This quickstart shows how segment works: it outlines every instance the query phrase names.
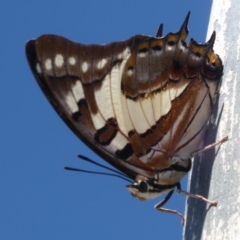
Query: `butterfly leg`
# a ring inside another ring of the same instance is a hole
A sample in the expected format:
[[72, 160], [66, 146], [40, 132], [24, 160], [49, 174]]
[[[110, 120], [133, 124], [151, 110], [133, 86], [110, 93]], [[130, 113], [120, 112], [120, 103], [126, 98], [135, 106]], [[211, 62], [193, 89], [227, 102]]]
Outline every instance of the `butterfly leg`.
[[226, 142], [228, 140], [228, 136], [227, 136], [223, 138], [217, 142], [211, 144], [206, 146], [191, 153], [191, 156], [195, 155], [194, 154], [203, 152], [218, 145], [220, 146], [218, 147], [220, 147], [222, 143]]
[[169, 209], [165, 208], [162, 208], [162, 207], [171, 197], [174, 191], [174, 189], [170, 191], [167, 195], [164, 200], [154, 206], [155, 209], [159, 211], [170, 213], [172, 213], [178, 215], [181, 219], [182, 220], [181, 223], [183, 226], [184, 224], [185, 219], [183, 215], [176, 210]]
[[194, 194], [181, 190], [181, 187], [179, 183], [177, 186], [177, 190], [179, 194], [182, 194], [189, 197], [199, 199], [203, 201], [208, 203], [213, 206], [217, 206], [218, 202], [216, 201], [212, 201], [200, 195]]

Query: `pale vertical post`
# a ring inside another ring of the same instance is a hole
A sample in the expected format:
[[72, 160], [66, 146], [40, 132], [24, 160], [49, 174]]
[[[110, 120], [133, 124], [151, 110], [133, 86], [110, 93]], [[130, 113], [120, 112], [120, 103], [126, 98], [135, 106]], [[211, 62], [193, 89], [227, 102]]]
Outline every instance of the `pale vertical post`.
[[195, 158], [191, 175], [189, 179], [188, 190], [192, 193], [200, 194], [212, 200], [218, 201], [218, 206], [209, 208], [209, 205], [200, 200], [192, 199], [188, 199], [186, 203], [186, 222], [184, 228], [183, 239], [190, 240], [240, 240], [240, 0], [214, 0], [212, 6], [207, 37], [208, 40], [214, 29], [217, 34], [214, 49], [216, 53], [220, 55], [224, 65], [224, 74], [222, 78], [222, 83], [220, 91], [219, 100], [215, 107], [216, 112], [214, 114], [216, 126], [211, 122], [206, 137], [206, 142], [209, 143], [219, 140], [228, 134], [230, 139], [222, 145], [216, 157], [214, 157], [216, 148], [204, 153], [199, 157]]

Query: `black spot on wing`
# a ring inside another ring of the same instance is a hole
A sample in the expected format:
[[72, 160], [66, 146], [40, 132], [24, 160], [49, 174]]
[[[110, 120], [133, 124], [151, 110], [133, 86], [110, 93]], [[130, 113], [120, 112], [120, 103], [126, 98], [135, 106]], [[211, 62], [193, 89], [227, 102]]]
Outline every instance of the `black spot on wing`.
[[72, 114], [72, 119], [77, 122], [78, 122], [80, 117], [81, 117], [81, 113], [78, 111]]
[[113, 118], [109, 118], [111, 119], [108, 119], [105, 125], [105, 126], [98, 130], [97, 131], [94, 137], [95, 141], [105, 146], [110, 144], [111, 142], [115, 137], [118, 131], [117, 128], [117, 124], [115, 119]]
[[121, 150], [117, 150], [116, 152], [116, 156], [120, 159], [126, 160], [127, 159], [132, 156], [134, 152], [132, 147], [130, 143], [129, 143]]

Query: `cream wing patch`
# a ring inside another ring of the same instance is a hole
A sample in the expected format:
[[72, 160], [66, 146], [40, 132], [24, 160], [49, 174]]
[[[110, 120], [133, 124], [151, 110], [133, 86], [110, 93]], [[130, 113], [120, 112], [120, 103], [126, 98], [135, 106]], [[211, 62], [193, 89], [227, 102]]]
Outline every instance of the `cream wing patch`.
[[[122, 107], [123, 112], [121, 113], [123, 113], [125, 126], [124, 131], [126, 131], [123, 133], [127, 136], [129, 132], [133, 130], [134, 129], [131, 118], [130, 117], [127, 105], [127, 99], [125, 95], [121, 93], [121, 97]], [[122, 130], [123, 132], [123, 129], [121, 129]]]
[[112, 102], [110, 86], [111, 82], [110, 76], [108, 73], [104, 79], [101, 88], [96, 90], [95, 93], [95, 97], [98, 107], [99, 110], [104, 119], [107, 120], [111, 118], [114, 118], [114, 115]]
[[83, 73], [87, 72], [88, 68], [89, 67], [87, 62], [83, 62], [81, 68], [83, 72]]
[[153, 127], [156, 123], [154, 115], [152, 101], [151, 97], [147, 97], [147, 98], [140, 99], [140, 103], [146, 119], [147, 119], [149, 126]]
[[144, 133], [151, 127], [147, 121], [146, 117], [145, 116], [141, 106], [140, 101], [136, 101], [129, 99], [127, 99], [127, 105], [129, 113], [131, 120], [132, 123], [134, 128], [139, 134], [143, 134]]
[[36, 71], [39, 73], [37, 74], [42, 74], [42, 71], [39, 63], [37, 63], [36, 66]]
[[123, 134], [118, 131], [116, 135], [113, 139], [110, 144], [111, 149], [114, 151], [121, 150], [129, 143], [127, 139]]
[[70, 65], [75, 65], [76, 64], [76, 60], [75, 57], [71, 56], [72, 57], [69, 57], [68, 61]]
[[127, 47], [123, 52], [123, 53], [118, 55], [119, 59], [123, 59], [121, 63], [115, 65], [112, 69], [110, 74], [111, 84], [110, 83], [111, 89], [111, 95], [113, 106], [115, 117], [116, 120], [121, 131], [127, 136], [128, 132], [126, 128], [125, 121], [125, 117], [123, 113], [123, 108], [121, 98], [122, 93], [121, 92], [121, 82], [123, 71], [124, 68], [127, 61], [131, 54], [130, 55], [130, 51]]
[[181, 95], [184, 91], [188, 85], [190, 83], [188, 82], [184, 83], [186, 84], [182, 84], [182, 86], [178, 86], [178, 88], [176, 90], [176, 95], [177, 97]]
[[181, 94], [185, 89], [188, 85], [188, 83], [186, 83], [179, 86], [176, 89], [172, 88], [164, 90], [154, 93], [152, 100], [153, 112], [155, 117], [155, 121], [157, 121], [163, 116], [167, 114], [171, 109], [171, 102]]
[[80, 80], [78, 80], [75, 82], [76, 83], [72, 85], [72, 91], [75, 98], [76, 102], [80, 102], [78, 101], [85, 98], [83, 88], [81, 83]]
[[97, 68], [100, 69], [104, 68], [107, 62], [107, 60], [105, 59], [103, 59], [99, 61], [97, 65]]
[[61, 68], [62, 67], [64, 63], [64, 59], [62, 54], [56, 54], [54, 62], [55, 62], [55, 66], [59, 68]]
[[154, 93], [152, 98], [153, 114], [154, 112], [155, 121], [158, 121], [160, 119], [161, 115], [161, 109], [160, 105], [161, 95], [160, 93]]
[[95, 129], [98, 130], [104, 127], [106, 123], [106, 122], [103, 118], [101, 114], [99, 112], [95, 114], [94, 115], [91, 111], [91, 116]]
[[52, 68], [52, 62], [50, 58], [49, 58], [45, 60], [45, 64], [44, 65], [46, 70], [51, 70]]
[[75, 112], [79, 111], [79, 109], [76, 101], [74, 97], [71, 92], [68, 92], [65, 96], [65, 101], [71, 112], [71, 113], [75, 113]]

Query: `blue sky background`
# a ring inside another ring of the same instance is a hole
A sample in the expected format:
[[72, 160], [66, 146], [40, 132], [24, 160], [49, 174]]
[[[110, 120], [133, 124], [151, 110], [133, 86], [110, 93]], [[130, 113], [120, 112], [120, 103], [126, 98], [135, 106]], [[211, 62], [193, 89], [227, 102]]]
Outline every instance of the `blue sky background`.
[[[160, 23], [164, 23], [164, 35], [171, 31], [175, 32], [179, 29], [189, 9], [191, 13], [189, 26], [190, 32], [189, 36], [200, 42], [204, 42], [206, 34], [211, 6], [211, 0], [172, 0], [136, 1], [126, 0], [116, 1], [104, 0], [100, 1], [96, 0], [84, 1], [79, 0], [57, 1], [46, 0], [38, 1], [23, 0], [21, 1], [1, 0], [0, 7], [0, 64], [1, 82], [0, 107], [1, 111], [0, 130], [0, 239], [6, 240], [21, 239], [27, 240], [50, 239], [112, 239], [116, 240], [123, 239], [181, 239], [182, 231], [180, 220], [177, 216], [156, 211], [152, 207], [162, 199], [150, 200], [146, 202], [141, 202], [133, 198], [125, 188], [126, 182], [116, 178], [65, 171], [62, 167], [66, 165], [93, 170], [100, 170], [77, 159], [76, 155], [80, 153], [100, 162], [104, 162], [81, 143], [62, 121], [55, 112], [48, 102], [38, 86], [28, 66], [25, 55], [25, 44], [27, 40], [37, 37], [45, 33], [54, 33], [82, 43], [94, 43], [101, 44], [113, 41], [124, 40], [136, 34], [155, 35]], [[184, 213], [185, 196], [175, 194], [166, 206]], [[186, 189], [186, 177], [183, 182], [183, 189]]]

